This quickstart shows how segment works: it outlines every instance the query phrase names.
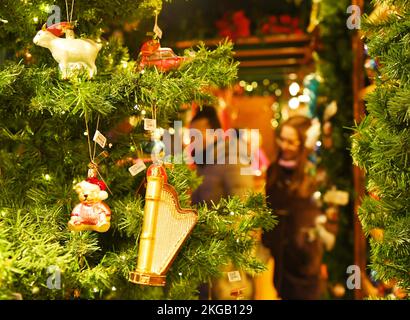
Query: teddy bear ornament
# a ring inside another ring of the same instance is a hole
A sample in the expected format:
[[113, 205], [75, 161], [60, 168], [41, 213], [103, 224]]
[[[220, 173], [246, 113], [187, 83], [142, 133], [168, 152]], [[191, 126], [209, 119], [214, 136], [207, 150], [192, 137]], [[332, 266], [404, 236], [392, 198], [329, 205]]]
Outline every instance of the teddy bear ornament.
[[98, 179], [94, 173], [91, 173], [86, 180], [81, 181], [74, 186], [74, 190], [76, 191], [81, 202], [75, 206], [71, 214], [70, 220], [68, 224], [69, 229], [73, 231], [83, 231], [88, 230], [100, 232], [105, 232], [109, 230], [110, 224], [111, 210], [103, 201], [108, 198], [108, 193], [105, 191], [107, 187], [104, 182]]

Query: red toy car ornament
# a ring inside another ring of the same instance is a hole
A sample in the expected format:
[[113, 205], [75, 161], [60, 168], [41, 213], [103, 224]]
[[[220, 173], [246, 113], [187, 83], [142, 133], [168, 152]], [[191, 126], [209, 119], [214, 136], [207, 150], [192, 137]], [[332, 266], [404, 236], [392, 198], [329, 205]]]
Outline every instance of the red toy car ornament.
[[178, 68], [185, 58], [176, 55], [171, 48], [161, 48], [159, 42], [155, 40], [149, 40], [143, 44], [140, 53], [140, 59], [139, 68], [143, 69], [148, 66], [154, 66], [160, 71], [165, 72], [174, 69]]

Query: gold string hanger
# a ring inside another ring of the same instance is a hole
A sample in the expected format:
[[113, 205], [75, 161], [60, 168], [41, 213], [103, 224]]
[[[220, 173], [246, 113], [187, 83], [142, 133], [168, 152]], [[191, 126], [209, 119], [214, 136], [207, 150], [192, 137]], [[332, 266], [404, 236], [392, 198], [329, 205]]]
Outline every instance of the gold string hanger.
[[75, 1], [76, 0], [72, 0], [71, 7], [71, 12], [69, 16], [68, 0], [65, 0], [66, 8], [67, 17], [67, 21], [70, 23], [72, 22], [73, 12]]
[[[85, 118], [86, 131], [87, 135], [88, 148], [90, 159], [90, 166], [96, 171], [98, 175], [105, 184], [107, 187], [107, 189], [111, 195], [113, 195], [112, 191], [111, 191], [100, 172], [99, 173], [98, 165], [100, 161], [96, 160], [101, 156], [105, 157], [106, 159], [109, 155], [107, 151], [102, 151], [96, 158], [96, 141], [94, 141], [94, 146], [92, 147], [90, 139], [90, 132], [88, 124], [87, 114], [86, 113]], [[100, 130], [99, 129], [100, 117], [98, 114], [97, 120], [96, 131]]]

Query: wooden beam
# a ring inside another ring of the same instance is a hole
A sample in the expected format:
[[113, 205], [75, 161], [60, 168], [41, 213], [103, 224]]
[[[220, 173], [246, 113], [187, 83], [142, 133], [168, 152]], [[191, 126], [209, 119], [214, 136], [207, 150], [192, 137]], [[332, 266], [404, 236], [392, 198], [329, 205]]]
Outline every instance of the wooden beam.
[[[253, 37], [239, 38], [234, 41], [235, 45], [247, 45], [270, 44], [296, 43], [299, 42], [310, 42], [310, 36], [305, 34], [296, 35], [294, 34], [289, 35], [273, 35], [262, 37]], [[215, 39], [202, 40], [183, 41], [179, 41], [174, 45], [178, 48], [187, 48], [195, 46], [202, 42], [207, 46], [215, 46], [226, 39], [220, 38]]]
[[302, 63], [302, 59], [289, 58], [287, 59], [279, 59], [259, 60], [245, 61], [241, 61], [239, 66], [240, 68], [259, 67], [280, 67], [285, 66], [298, 65]]
[[[365, 190], [364, 173], [355, 165], [353, 169], [355, 191], [354, 212], [354, 264], [360, 267], [362, 278], [367, 276], [366, 272], [367, 262], [367, 242], [363, 232], [361, 224], [358, 217], [358, 208], [360, 207], [362, 199], [365, 194]], [[364, 57], [363, 59], [364, 46], [359, 31], [356, 31], [352, 38], [353, 64], [353, 97], [354, 119], [356, 123], [360, 123], [365, 115], [365, 107], [360, 95], [365, 86], [364, 71]], [[356, 299], [364, 299], [364, 293], [362, 289], [355, 289], [354, 295]], [[352, 0], [352, 4], [359, 6], [362, 13], [364, 6], [364, 0]]]
[[282, 48], [260, 49], [237, 50], [236, 50], [234, 54], [237, 58], [249, 57], [272, 56], [296, 55], [301, 55], [305, 56], [307, 52], [307, 48], [303, 47], [284, 47], [286, 48]]

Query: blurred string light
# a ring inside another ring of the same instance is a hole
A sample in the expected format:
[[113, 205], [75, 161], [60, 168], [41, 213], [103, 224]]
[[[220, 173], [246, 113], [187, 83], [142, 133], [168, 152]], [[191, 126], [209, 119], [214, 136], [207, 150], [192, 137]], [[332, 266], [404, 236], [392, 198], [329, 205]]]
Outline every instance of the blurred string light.
[[289, 91], [292, 96], [296, 96], [298, 93], [300, 89], [300, 87], [298, 83], [294, 82], [292, 82], [289, 87]]
[[282, 94], [282, 90], [280, 89], [276, 89], [275, 91], [275, 95], [278, 96], [280, 96]]
[[289, 107], [290, 108], [294, 110], [295, 110], [299, 107], [300, 103], [299, 104], [299, 99], [295, 97], [294, 97], [290, 99], [288, 103]]
[[289, 75], [289, 79], [292, 80], [296, 80], [297, 78], [297, 74], [295, 73], [290, 73]]
[[273, 128], [277, 128], [279, 126], [279, 122], [275, 119], [272, 119], [271, 122], [271, 124]]
[[279, 104], [278, 102], [274, 102], [271, 106], [271, 108], [273, 111], [277, 111], [278, 110], [280, 105]]
[[308, 95], [304, 94], [299, 96], [298, 97], [299, 102], [304, 103], [308, 103], [310, 101], [310, 97]]

